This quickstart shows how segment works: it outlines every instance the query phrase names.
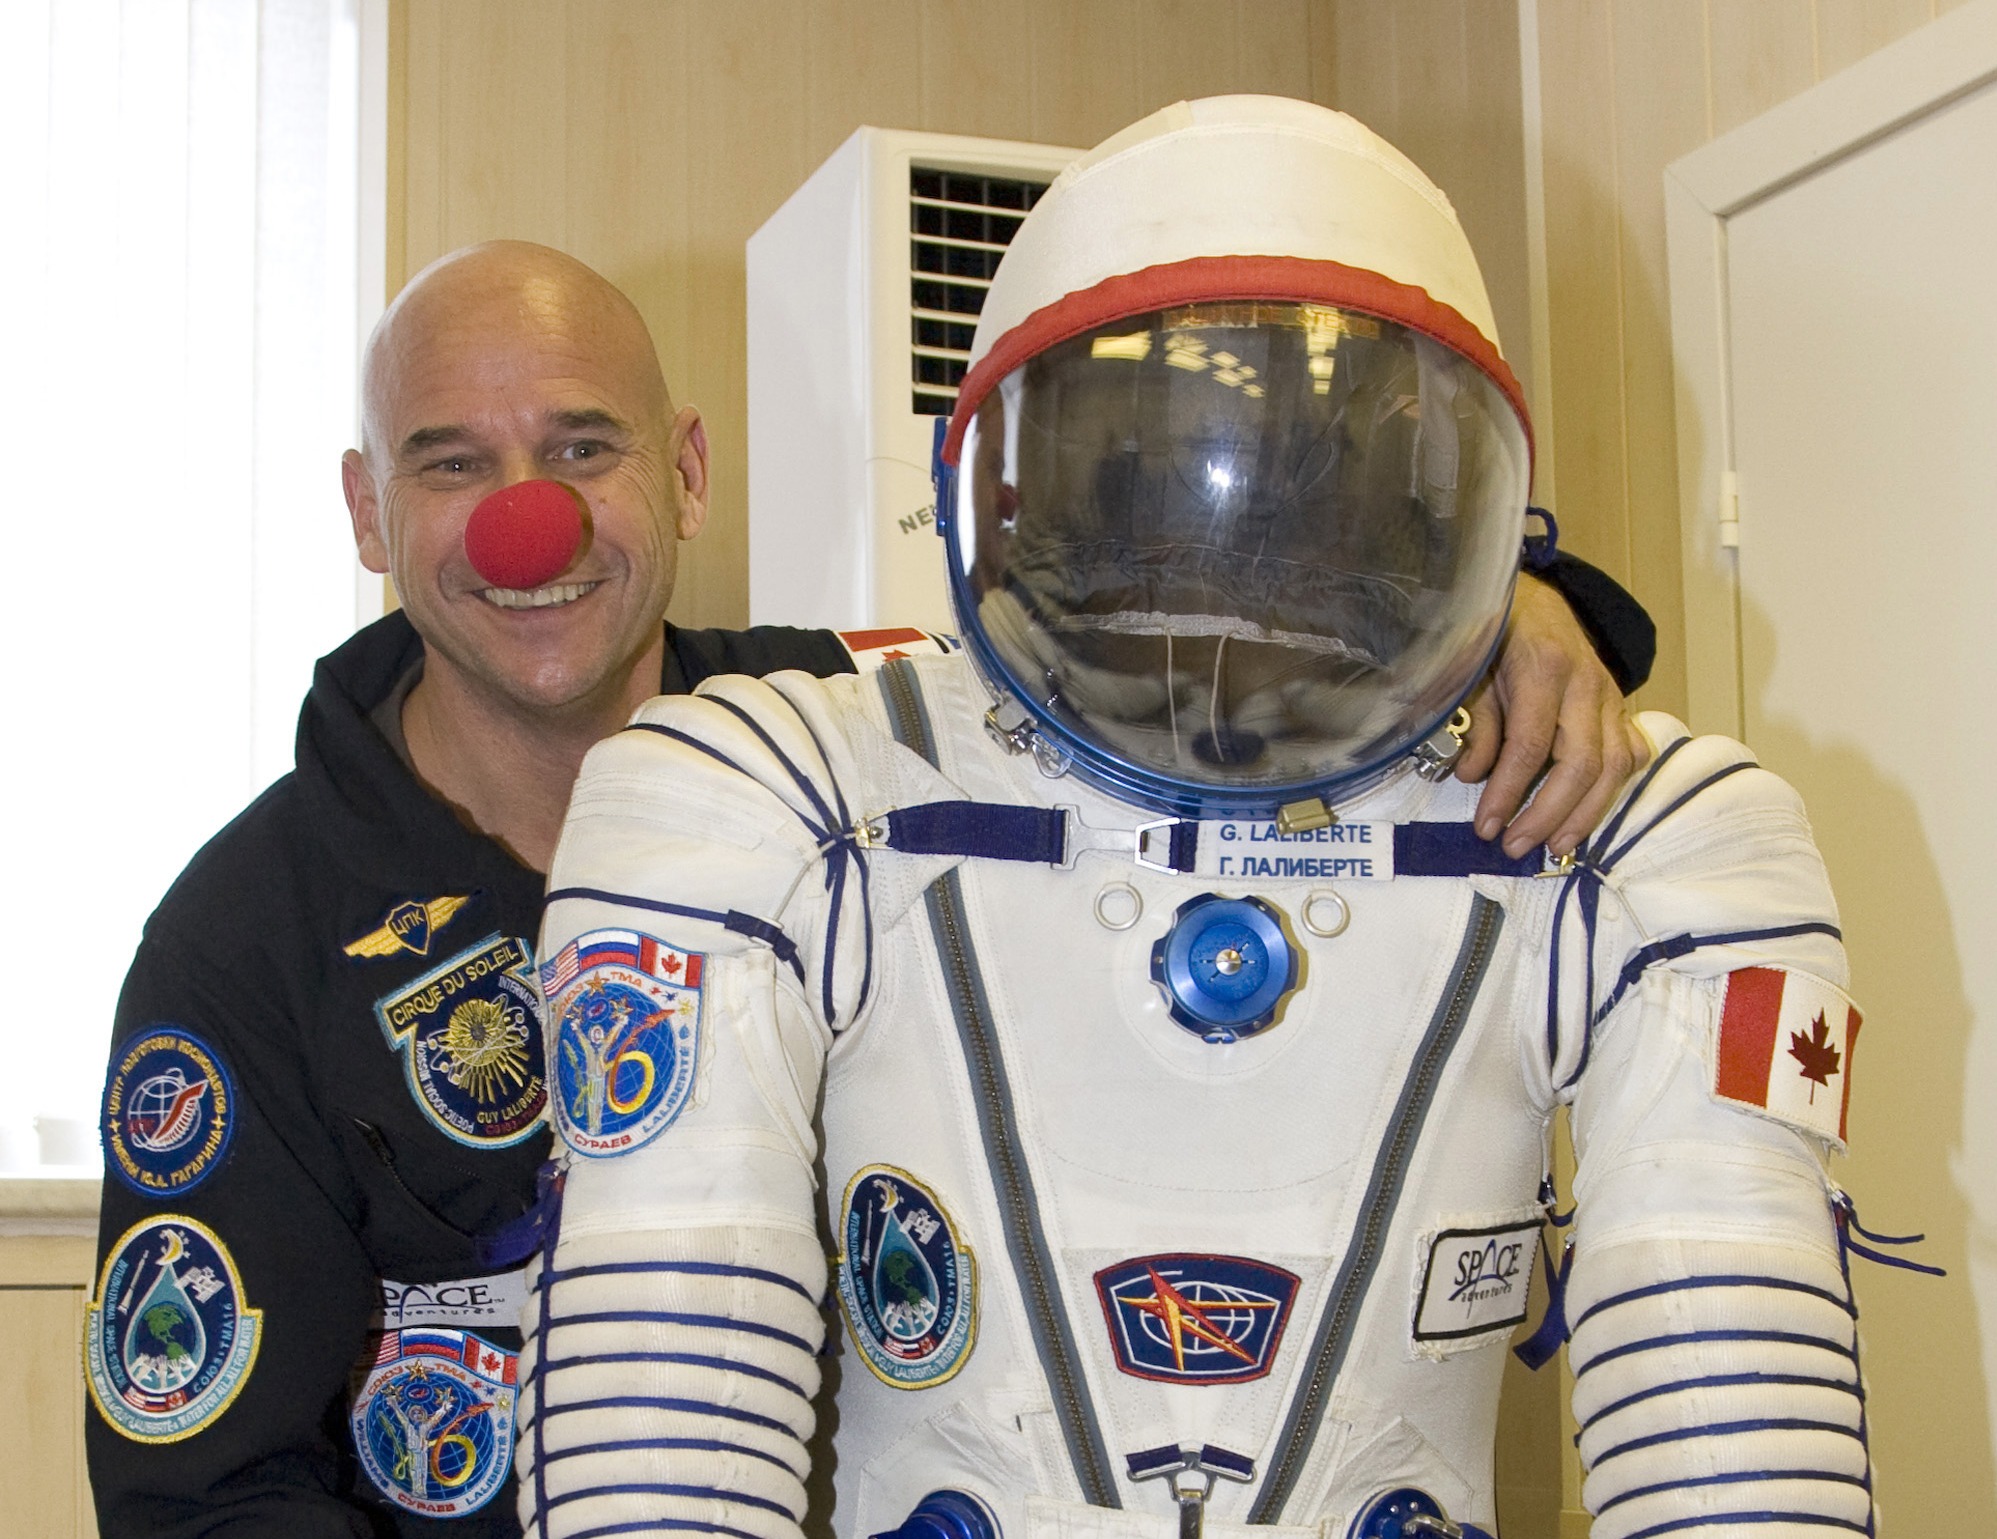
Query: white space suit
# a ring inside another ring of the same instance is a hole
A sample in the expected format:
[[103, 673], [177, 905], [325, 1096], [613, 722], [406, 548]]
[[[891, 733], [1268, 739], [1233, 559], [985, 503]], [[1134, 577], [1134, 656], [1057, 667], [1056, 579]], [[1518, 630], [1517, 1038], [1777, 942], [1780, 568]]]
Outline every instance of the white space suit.
[[[1528, 1311], [1553, 1110], [1571, 1101], [1580, 1168], [1568, 1314], [1590, 1503], [1601, 1539], [1693, 1532], [1788, 1539], [1871, 1525], [1854, 1318], [1820, 1154], [1839, 1138], [1854, 1033], [1832, 900], [1796, 797], [1737, 745], [1645, 718], [1657, 758], [1568, 872], [1548, 878], [1469, 836], [1470, 788], [1421, 778], [1406, 765], [1359, 764], [1322, 817], [1165, 813], [1159, 796], [1064, 768], [1058, 746], [1011, 752], [989, 728], [994, 650], [904, 661], [853, 679], [713, 680], [695, 697], [658, 700], [588, 758], [554, 865], [543, 949], [558, 1118], [572, 1149], [559, 1234], [529, 1307], [520, 1471], [529, 1533], [574, 1536], [675, 1528], [789, 1539], [802, 1520], [827, 1296], [843, 1335], [829, 1445], [841, 1537], [894, 1531], [935, 1491], [959, 1492], [975, 1516], [907, 1531], [1033, 1539], [1166, 1539], [1189, 1514], [1213, 1533], [1414, 1534], [1379, 1503], [1491, 1526], [1490, 1452], [1504, 1346]], [[1210, 654], [1196, 724], [1176, 679], [1100, 739], [1154, 744], [1187, 765], [1248, 758], [1273, 719], [1267, 678], [1231, 694]], [[1325, 588], [1319, 630], [1285, 641], [1349, 674], [1422, 694], [1392, 667], [1417, 648], [1346, 618], [1357, 583]], [[1443, 414], [1463, 394], [1422, 353], [1418, 384], [1423, 516], [1468, 520], [1442, 493], [1471, 485]], [[1133, 630], [1125, 602], [1063, 690], [1129, 702], [1105, 681]], [[1357, 343], [1336, 356], [1347, 416], [1386, 420]], [[1318, 109], [1220, 106], [1282, 136], [1309, 138]], [[1089, 614], [1026, 645], [1054, 673]], [[1010, 586], [959, 604], [987, 629]], [[1168, 571], [1144, 602], [1185, 605], [1182, 576]], [[1080, 366], [1137, 356], [1126, 330]], [[1279, 629], [1261, 612], [1235, 634], [1244, 649]], [[1230, 577], [1224, 553], [1201, 556], [1203, 581]], [[1249, 330], [1238, 306], [1200, 324]], [[1481, 615], [1456, 650], [1487, 647]]]

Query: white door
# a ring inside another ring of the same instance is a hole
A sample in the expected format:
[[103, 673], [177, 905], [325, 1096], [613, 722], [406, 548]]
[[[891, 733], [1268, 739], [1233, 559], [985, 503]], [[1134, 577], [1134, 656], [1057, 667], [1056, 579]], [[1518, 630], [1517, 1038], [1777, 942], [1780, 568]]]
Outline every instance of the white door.
[[1950, 1269], [1943, 1281], [1854, 1261], [1886, 1534], [1997, 1533], [1991, 1386], [1997, 1385], [1997, 738], [1997, 5], [1986, 0], [1952, 14], [1674, 165], [1667, 175], [1692, 664], [1695, 726], [1737, 733], [1803, 793], [1834, 878], [1865, 1025], [1851, 1061], [1853, 1156], [1834, 1170], [1871, 1228], [1929, 1232], [1919, 1256]]

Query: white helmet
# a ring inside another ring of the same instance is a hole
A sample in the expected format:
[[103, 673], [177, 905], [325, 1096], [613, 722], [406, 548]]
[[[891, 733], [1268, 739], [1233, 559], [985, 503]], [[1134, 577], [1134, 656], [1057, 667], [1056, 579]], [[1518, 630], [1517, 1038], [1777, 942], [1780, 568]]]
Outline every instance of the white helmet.
[[1065, 171], [1022, 224], [994, 278], [941, 455], [938, 516], [948, 546], [952, 602], [968, 648], [1042, 757], [1129, 801], [1182, 816], [1269, 816], [1286, 803], [1345, 793], [1385, 772], [1443, 723], [1482, 673], [1503, 628], [1522, 538], [1532, 456], [1522, 393], [1502, 359], [1476, 261], [1446, 199], [1406, 158], [1351, 118], [1298, 100], [1240, 95], [1176, 104], [1122, 131]]

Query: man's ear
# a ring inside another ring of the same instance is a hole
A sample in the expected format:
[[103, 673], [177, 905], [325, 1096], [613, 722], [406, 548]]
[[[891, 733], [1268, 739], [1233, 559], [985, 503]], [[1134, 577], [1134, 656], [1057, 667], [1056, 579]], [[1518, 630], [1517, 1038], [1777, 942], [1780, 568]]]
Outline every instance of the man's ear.
[[679, 482], [678, 538], [686, 541], [699, 533], [707, 518], [709, 494], [709, 448], [703, 420], [697, 408], [687, 405], [679, 410], [673, 425], [673, 437], [679, 444], [674, 466]]
[[385, 575], [389, 569], [388, 549], [381, 525], [381, 510], [373, 479], [360, 452], [350, 449], [343, 454], [341, 465], [343, 489], [350, 514], [359, 559], [366, 570]]

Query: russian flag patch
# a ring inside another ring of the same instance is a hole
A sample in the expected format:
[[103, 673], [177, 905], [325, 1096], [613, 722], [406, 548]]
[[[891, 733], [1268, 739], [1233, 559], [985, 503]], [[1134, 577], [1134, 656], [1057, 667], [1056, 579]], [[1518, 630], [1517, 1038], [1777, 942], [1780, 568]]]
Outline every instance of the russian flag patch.
[[1845, 1142], [1850, 1090], [1850, 1063], [1862, 1016], [1849, 997], [1833, 985], [1801, 973], [1769, 968], [1748, 968], [1728, 974], [1715, 1054], [1713, 1092], [1717, 1098], [1752, 1108], [1840, 1143]]

